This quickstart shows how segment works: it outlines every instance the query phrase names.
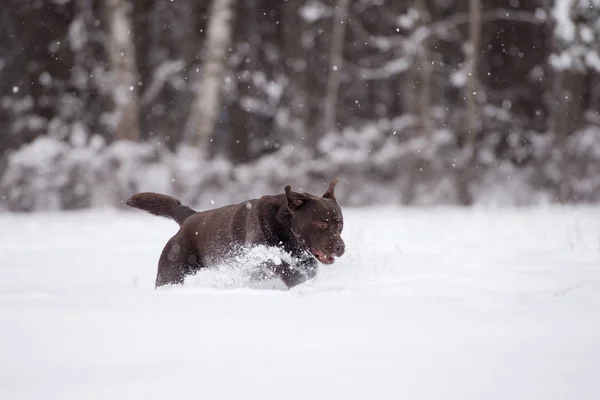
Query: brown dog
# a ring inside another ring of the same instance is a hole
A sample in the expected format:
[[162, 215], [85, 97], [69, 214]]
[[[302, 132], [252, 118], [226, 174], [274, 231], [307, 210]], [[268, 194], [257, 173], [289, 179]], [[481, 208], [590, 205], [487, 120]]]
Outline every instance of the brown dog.
[[260, 245], [277, 247], [285, 251], [298, 261], [293, 265], [284, 262], [264, 266], [279, 276], [286, 285], [290, 288], [316, 276], [318, 263], [329, 264], [334, 263], [334, 256], [342, 256], [346, 248], [340, 234], [343, 228], [343, 216], [333, 191], [338, 180], [334, 180], [322, 197], [292, 191], [289, 185], [285, 187], [285, 194], [268, 195], [241, 203], [201, 212], [196, 212], [172, 197], [154, 193], [140, 193], [131, 197], [125, 204], [153, 214], [173, 219], [180, 225], [180, 229], [167, 243], [159, 259], [156, 287], [167, 284], [182, 284], [185, 276], [224, 260], [240, 247]]

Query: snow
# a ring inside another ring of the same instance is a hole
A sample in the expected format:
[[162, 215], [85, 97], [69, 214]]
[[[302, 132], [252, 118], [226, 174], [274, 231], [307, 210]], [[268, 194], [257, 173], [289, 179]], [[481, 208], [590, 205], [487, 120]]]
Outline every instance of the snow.
[[408, 70], [411, 66], [410, 61], [411, 60], [404, 57], [400, 57], [392, 60], [386, 63], [380, 68], [360, 68], [360, 74], [361, 78], [367, 80], [377, 80], [387, 78], [399, 74]]
[[9, 156], [14, 163], [24, 165], [32, 168], [40, 165], [56, 163], [56, 160], [62, 156], [69, 149], [68, 145], [49, 137], [44, 136], [40, 136], [33, 141], [30, 146], [23, 147], [22, 151], [13, 153]]
[[89, 40], [84, 18], [81, 16], [74, 18], [68, 28], [68, 38], [71, 50], [75, 52], [81, 51]]
[[556, 0], [552, 10], [552, 15], [556, 22], [555, 31], [555, 36], [567, 42], [572, 42], [575, 37], [575, 25], [571, 18], [571, 9], [575, 0]]
[[[157, 259], [166, 240], [177, 230], [173, 222], [139, 212], [100, 210], [68, 213], [0, 214], [0, 391], [3, 399], [143, 399], [232, 398], [449, 399], [600, 399], [600, 207], [503, 209], [411, 208], [382, 207], [345, 210], [345, 237], [348, 253], [333, 265], [322, 268], [316, 280], [286, 292], [275, 282], [252, 284], [231, 266], [198, 274], [181, 287], [153, 288]], [[281, 257], [267, 251], [262, 257]]]
[[596, 52], [587, 52], [584, 57], [585, 63], [586, 65], [592, 69], [597, 72], [600, 72], [600, 55]]
[[465, 86], [468, 79], [469, 74], [468, 69], [466, 64], [459, 69], [455, 71], [451, 74], [450, 79], [451, 82], [454, 87], [459, 87], [461, 88]]
[[[426, 139], [415, 134], [416, 120], [411, 114], [391, 119], [383, 118], [362, 127], [347, 127], [338, 135], [323, 135], [317, 146], [321, 155], [315, 157], [306, 145], [284, 144], [276, 151], [248, 164], [236, 165], [221, 155], [206, 161], [197, 148], [181, 146], [173, 152], [159, 142], [137, 143], [118, 141], [107, 144], [99, 135], [86, 136], [85, 127], [71, 123], [70, 143], [44, 135], [9, 155], [4, 171], [0, 177], [0, 208], [12, 211], [30, 211], [71, 210], [103, 205], [121, 206], [130, 195], [140, 191], [157, 191], [172, 195], [198, 207], [212, 206], [211, 199], [221, 204], [235, 202], [267, 193], [282, 193], [285, 185], [293, 183], [310, 191], [323, 189], [333, 176], [345, 184], [338, 198], [347, 205], [357, 206], [408, 203], [420, 205], [457, 203], [456, 174], [465, 156], [456, 145], [455, 134], [450, 128], [434, 130]], [[555, 156], [554, 136], [518, 130], [510, 131], [510, 161], [494, 156], [500, 133], [490, 134], [479, 149], [480, 163], [473, 187], [475, 204], [532, 205], [556, 201], [556, 189], [560, 183], [561, 159]], [[583, 127], [586, 132], [588, 147], [578, 146], [579, 130], [570, 135], [574, 144], [569, 146], [569, 159], [577, 160], [579, 167], [571, 170], [572, 201], [595, 203], [600, 199], [600, 178], [596, 172], [600, 167], [600, 143], [597, 139], [600, 131], [594, 124]], [[504, 108], [484, 106], [483, 116], [502, 126], [512, 119]], [[517, 167], [513, 161], [528, 158], [530, 149], [519, 149], [520, 143], [535, 142], [533, 157], [523, 167]], [[435, 106], [431, 114], [438, 122], [447, 119], [447, 110]], [[84, 197], [75, 187], [84, 185], [87, 189]], [[585, 117], [592, 122], [595, 114], [590, 113]], [[414, 175], [419, 165], [425, 168]]]
[[153, 79], [144, 93], [142, 97], [142, 103], [147, 104], [156, 99], [156, 98], [165, 85], [178, 74], [185, 70], [185, 62], [180, 59], [173, 61], [169, 60], [163, 62], [156, 67], [153, 72]]
[[311, 1], [304, 5], [299, 9], [299, 14], [306, 22], [310, 23], [314, 23], [321, 19], [331, 15], [331, 11], [326, 8], [322, 3], [315, 1]]
[[596, 10], [600, 4], [598, 0], [558, 0], [553, 4], [552, 15], [555, 21], [554, 35], [562, 49], [551, 55], [549, 61], [553, 68], [557, 70], [563, 70], [572, 69], [580, 72], [589, 69], [600, 71], [600, 56], [595, 46], [595, 34], [599, 27], [597, 23], [598, 17]]
[[406, 30], [413, 29], [417, 22], [421, 17], [418, 10], [414, 9], [415, 8], [410, 8], [406, 14], [402, 14], [397, 16], [396, 20], [398, 26]]

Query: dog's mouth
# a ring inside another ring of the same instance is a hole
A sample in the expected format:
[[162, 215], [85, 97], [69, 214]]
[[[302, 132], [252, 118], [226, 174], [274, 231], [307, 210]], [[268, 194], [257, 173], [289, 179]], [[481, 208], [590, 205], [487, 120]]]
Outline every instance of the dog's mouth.
[[330, 264], [334, 263], [335, 260], [333, 256], [329, 256], [327, 255], [316, 247], [311, 245], [310, 250], [311, 254], [315, 256], [319, 261], [320, 262], [324, 264]]

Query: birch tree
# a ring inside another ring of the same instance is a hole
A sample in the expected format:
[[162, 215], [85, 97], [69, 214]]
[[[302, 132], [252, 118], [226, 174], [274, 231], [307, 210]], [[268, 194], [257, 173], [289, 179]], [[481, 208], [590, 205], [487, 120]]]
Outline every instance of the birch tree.
[[[419, 128], [421, 135], [429, 137], [432, 131], [431, 116], [431, 94], [432, 66], [429, 49], [429, 41], [425, 40], [416, 49], [416, 65], [418, 76], [418, 93], [417, 100]], [[429, 19], [429, 12], [425, 0], [416, 0], [415, 6], [419, 13], [420, 28], [426, 25]]]
[[465, 127], [466, 131], [464, 143], [465, 161], [459, 178], [458, 193], [459, 199], [462, 204], [468, 205], [473, 202], [473, 196], [471, 188], [476, 165], [478, 121], [477, 93], [478, 87], [478, 58], [480, 54], [481, 30], [482, 21], [481, 4], [481, 0], [469, 0], [468, 39], [465, 50], [465, 60], [467, 76], [465, 88]]
[[330, 62], [328, 74], [327, 90], [325, 99], [323, 133], [331, 132], [335, 129], [337, 101], [341, 77], [341, 71], [343, 64], [343, 55], [344, 41], [346, 26], [345, 20], [348, 12], [349, 0], [338, 0], [335, 8], [335, 12], [333, 18], [332, 37], [331, 41]]
[[296, 0], [295, 2], [289, 1], [282, 4], [282, 36], [281, 40], [282, 56], [285, 61], [283, 66], [288, 82], [283, 94], [284, 101], [288, 107], [287, 125], [292, 135], [299, 137], [303, 135], [307, 128], [308, 114], [307, 60], [307, 51], [303, 37], [309, 29], [309, 25], [301, 15], [300, 11], [305, 6], [306, 0]]
[[139, 122], [139, 106], [137, 86], [138, 78], [135, 49], [131, 24], [129, 16], [131, 6], [126, 0], [106, 0], [106, 9], [109, 28], [109, 40], [107, 51], [109, 59], [111, 78], [113, 89], [113, 99], [115, 110], [115, 138], [138, 141], [140, 137]]
[[209, 152], [210, 137], [213, 132], [221, 106], [221, 88], [226, 55], [232, 40], [232, 36], [235, 7], [235, 0], [213, 0], [210, 12], [204, 51], [205, 56], [199, 81], [196, 88], [195, 98], [192, 104], [186, 130], [186, 137], [198, 146], [198, 148], [208, 156]]
[[[414, 90], [410, 97], [414, 98], [413, 105], [414, 109], [412, 110], [416, 117], [417, 129], [418, 133], [423, 140], [427, 141], [431, 139], [433, 130], [432, 115], [431, 111], [432, 105], [431, 97], [433, 68], [430, 47], [436, 37], [432, 36], [429, 40], [424, 40], [414, 48], [415, 56], [410, 76], [413, 78], [414, 86]], [[429, 160], [416, 156], [407, 171], [407, 187], [403, 197], [405, 203], [412, 203], [416, 196], [417, 184], [425, 178], [430, 172]], [[427, 26], [431, 21], [431, 15], [425, 0], [416, 0], [414, 6], [418, 16], [416, 23], [415, 30], [427, 31]]]

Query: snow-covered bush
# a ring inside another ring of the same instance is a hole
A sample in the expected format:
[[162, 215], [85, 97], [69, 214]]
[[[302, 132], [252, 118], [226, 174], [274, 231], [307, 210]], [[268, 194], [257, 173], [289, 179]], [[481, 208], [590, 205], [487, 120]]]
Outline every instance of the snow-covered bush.
[[600, 0], [555, 0], [551, 12], [554, 23], [555, 50], [550, 57], [550, 62], [553, 68], [559, 70], [573, 70], [582, 72], [589, 68], [600, 72], [600, 50], [598, 43], [600, 36], [600, 25], [598, 21], [600, 14]]
[[65, 208], [62, 201], [70, 199], [74, 204], [78, 204], [80, 198], [85, 192], [83, 179], [74, 185], [70, 185], [70, 181], [75, 177], [80, 177], [75, 171], [70, 169], [66, 159], [70, 153], [70, 146], [60, 141], [47, 137], [40, 137], [29, 145], [24, 147], [20, 150], [9, 155], [6, 168], [0, 181], [0, 191], [2, 200], [10, 211], [25, 211], [55, 209]]
[[124, 142], [116, 142], [107, 147], [101, 139], [95, 137], [85, 146], [70, 145], [52, 137], [41, 137], [8, 156], [5, 169], [0, 178], [0, 197], [6, 208], [11, 211], [51, 210], [56, 209], [78, 209], [101, 205], [115, 205], [120, 203], [126, 196], [142, 187], [148, 187], [153, 190], [170, 191], [168, 185], [170, 172], [159, 157], [156, 148], [149, 144], [136, 144]]
[[[414, 135], [411, 121], [401, 118], [367, 125], [361, 129], [347, 128], [338, 135], [324, 136], [320, 142], [316, 156], [303, 146], [288, 144], [250, 164], [236, 165], [223, 158], [204, 160], [195, 148], [181, 147], [174, 153], [158, 143], [138, 143], [118, 141], [108, 145], [95, 136], [85, 145], [72, 145], [50, 137], [42, 137], [10, 154], [0, 178], [0, 208], [15, 211], [70, 209], [104, 206], [121, 206], [130, 195], [140, 191], [153, 191], [174, 195], [186, 203], [203, 209], [240, 201], [270, 193], [282, 193], [285, 185], [290, 184], [297, 190], [319, 193], [324, 191], [328, 182], [335, 178], [342, 180], [337, 192], [339, 200], [345, 205], [359, 206], [377, 204], [458, 204], [456, 184], [464, 157], [452, 131], [441, 129], [426, 137]], [[567, 161], [554, 149], [554, 135], [515, 129], [504, 144], [508, 157], [497, 150], [499, 136], [489, 133], [480, 145], [473, 185], [475, 203], [527, 204], [556, 201], [556, 189], [565, 173], [570, 175], [571, 186], [570, 201], [600, 201], [600, 129], [590, 125], [570, 135], [566, 146], [570, 151]], [[517, 153], [511, 146], [522, 150]]]

